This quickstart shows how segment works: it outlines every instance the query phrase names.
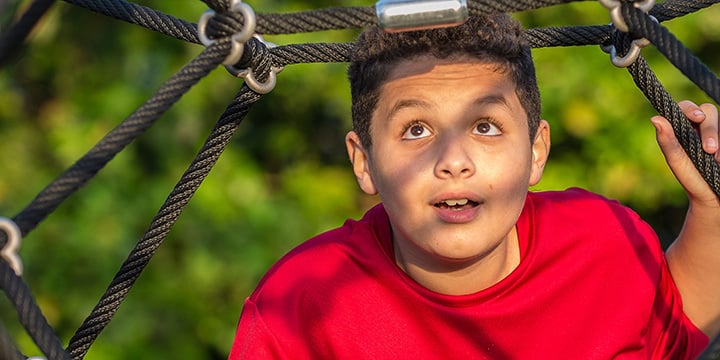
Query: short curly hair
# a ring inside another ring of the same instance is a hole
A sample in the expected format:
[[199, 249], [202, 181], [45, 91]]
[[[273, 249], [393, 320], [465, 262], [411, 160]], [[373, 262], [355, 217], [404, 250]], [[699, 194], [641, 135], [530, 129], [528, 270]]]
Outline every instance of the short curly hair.
[[531, 142], [534, 138], [540, 119], [540, 97], [529, 43], [523, 36], [524, 31], [521, 25], [507, 14], [496, 13], [490, 15], [472, 16], [462, 25], [447, 28], [389, 33], [375, 27], [369, 28], [360, 35], [350, 56], [348, 75], [351, 89], [353, 130], [358, 134], [363, 146], [369, 148], [372, 143], [370, 133], [371, 119], [379, 98], [380, 88], [387, 79], [396, 64], [404, 60], [424, 55], [429, 55], [442, 59], [452, 56], [465, 55], [499, 65], [500, 71], [506, 71], [516, 87], [516, 93], [527, 115]]

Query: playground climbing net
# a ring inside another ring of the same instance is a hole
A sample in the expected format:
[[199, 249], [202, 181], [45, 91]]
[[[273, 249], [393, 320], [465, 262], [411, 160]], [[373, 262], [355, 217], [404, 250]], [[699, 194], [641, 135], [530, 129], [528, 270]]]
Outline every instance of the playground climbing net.
[[[424, 11], [418, 11], [413, 1], [382, 0], [373, 7], [338, 7], [283, 14], [256, 14], [250, 5], [239, 0], [202, 0], [210, 9], [200, 16], [197, 25], [139, 5], [120, 0], [64, 0], [68, 3], [193, 43], [206, 46], [200, 54], [166, 81], [158, 91], [57, 178], [48, 185], [19, 213], [11, 218], [0, 218], [0, 285], [17, 311], [19, 320], [32, 339], [48, 359], [82, 359], [96, 339], [107, 325], [191, 198], [216, 162], [252, 105], [275, 87], [278, 73], [286, 66], [301, 63], [326, 62], [346, 62], [353, 43], [312, 43], [277, 46], [263, 40], [262, 35], [288, 34], [326, 30], [361, 28], [376, 24], [394, 31], [460, 23], [467, 16], [496, 12], [510, 13], [569, 3], [574, 0], [467, 0], [446, 1], [424, 0]], [[17, 252], [22, 239], [63, 202], [101, 170], [112, 158], [146, 130], [188, 90], [222, 63], [232, 75], [244, 78], [244, 84], [220, 117], [209, 136], [107, 288], [95, 307], [78, 329], [65, 349], [39, 307], [22, 277], [22, 261]], [[703, 151], [697, 134], [639, 53], [642, 47], [652, 44], [682, 73], [716, 102], [720, 104], [720, 80], [660, 23], [701, 10], [718, 2], [706, 0], [670, 0], [657, 4], [650, 0], [599, 0], [610, 12], [612, 23], [608, 25], [530, 28], [524, 33], [533, 47], [599, 45], [609, 53], [613, 65], [627, 68], [638, 87], [656, 110], [670, 120], [677, 137], [695, 165], [716, 194], [720, 196], [720, 174], [717, 163]], [[36, 23], [53, 4], [53, 0], [36, 0], [0, 38], [0, 66], [14, 55]], [[15, 348], [9, 335], [0, 328], [0, 358], [23, 359], [24, 355]], [[707, 359], [720, 358], [720, 338], [714, 340], [700, 358]]]

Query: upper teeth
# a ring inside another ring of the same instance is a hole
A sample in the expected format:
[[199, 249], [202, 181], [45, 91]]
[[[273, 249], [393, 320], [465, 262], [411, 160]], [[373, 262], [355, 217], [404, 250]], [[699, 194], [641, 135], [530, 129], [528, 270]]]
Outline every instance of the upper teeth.
[[449, 206], [454, 206], [458, 205], [462, 206], [468, 203], [468, 199], [456, 199], [454, 200], [445, 200], [444, 202]]

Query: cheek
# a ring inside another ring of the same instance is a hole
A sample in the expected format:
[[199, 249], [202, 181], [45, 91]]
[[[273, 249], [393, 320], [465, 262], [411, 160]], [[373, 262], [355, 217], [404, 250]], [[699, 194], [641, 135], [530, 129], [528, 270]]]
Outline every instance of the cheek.
[[531, 164], [530, 157], [521, 153], [515, 152], [509, 152], [510, 156], [504, 157], [496, 162], [494, 166], [480, 163], [477, 170], [480, 176], [486, 179], [487, 190], [491, 190], [495, 192], [519, 192], [523, 193], [528, 190], [531, 172]]
[[[427, 167], [419, 154], [403, 154], [396, 150], [384, 148], [378, 148], [374, 156], [375, 160], [371, 167], [374, 181], [379, 192], [393, 196], [413, 188], [413, 184], [418, 181], [425, 172]], [[381, 154], [394, 154], [384, 156]]]

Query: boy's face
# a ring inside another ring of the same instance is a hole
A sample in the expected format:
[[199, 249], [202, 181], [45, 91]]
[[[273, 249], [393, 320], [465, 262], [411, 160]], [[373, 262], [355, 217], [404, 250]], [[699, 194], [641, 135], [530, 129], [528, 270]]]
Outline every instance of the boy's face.
[[345, 140], [360, 187], [367, 193], [380, 195], [391, 221], [397, 261], [435, 270], [466, 264], [483, 264], [489, 268], [506, 266], [507, 252], [518, 248], [515, 224], [524, 205], [528, 187], [539, 182], [549, 150], [549, 132], [547, 123], [542, 121], [532, 144], [529, 140], [527, 116], [517, 97], [513, 82], [494, 65], [469, 58], [442, 60], [426, 56], [398, 63], [381, 89], [378, 102], [371, 121], [372, 149], [363, 148], [355, 132], [350, 132]]

